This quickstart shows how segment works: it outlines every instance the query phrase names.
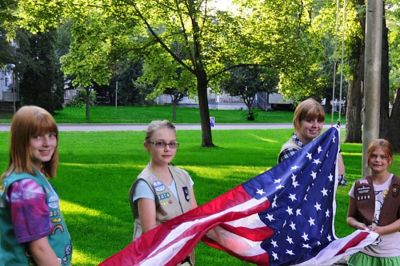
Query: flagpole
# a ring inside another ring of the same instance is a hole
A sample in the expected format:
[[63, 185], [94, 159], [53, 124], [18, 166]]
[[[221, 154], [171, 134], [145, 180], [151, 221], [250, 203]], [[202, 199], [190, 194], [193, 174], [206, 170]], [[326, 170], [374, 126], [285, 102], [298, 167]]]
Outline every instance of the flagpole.
[[363, 149], [362, 166], [362, 176], [368, 175], [369, 171], [367, 164], [366, 152], [371, 141], [379, 137], [380, 94], [381, 76], [382, 46], [382, 30], [383, 8], [383, 1], [379, 0], [368, 0], [366, 14], [366, 26], [365, 49], [364, 87], [364, 116], [362, 136]]

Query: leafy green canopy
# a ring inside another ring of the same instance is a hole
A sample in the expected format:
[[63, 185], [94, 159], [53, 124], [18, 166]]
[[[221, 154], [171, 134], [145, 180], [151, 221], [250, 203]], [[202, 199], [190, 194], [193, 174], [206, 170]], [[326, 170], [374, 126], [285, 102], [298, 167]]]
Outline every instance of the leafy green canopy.
[[[63, 69], [66, 73], [75, 77], [75, 83], [84, 86], [93, 83], [106, 84], [112, 76], [112, 67], [118, 60], [130, 60], [145, 56], [151, 65], [158, 64], [163, 66], [165, 59], [155, 61], [154, 57], [146, 56], [152, 53], [164, 58], [169, 55], [182, 67], [194, 75], [199, 66], [203, 66], [211, 81], [230, 67], [246, 64], [256, 64], [274, 66], [283, 71], [288, 70], [300, 58], [308, 55], [301, 45], [309, 40], [303, 40], [302, 35], [308, 21], [304, 20], [304, 6], [296, 1], [234, 1], [237, 8], [233, 11], [225, 12], [213, 9], [206, 1], [182, 0], [178, 1], [166, 0], [161, 2], [156, 0], [140, 1], [129, 1], [45, 0], [21, 0], [16, 14], [19, 18], [17, 25], [29, 29], [33, 32], [41, 32], [69, 21], [73, 21], [72, 32], [72, 41], [69, 53], [62, 59]], [[180, 57], [173, 47], [177, 42], [181, 46], [179, 53], [183, 53], [185, 57]], [[171, 73], [171, 68], [165, 68], [166, 74]], [[164, 51], [164, 55], [160, 55], [160, 46]]]

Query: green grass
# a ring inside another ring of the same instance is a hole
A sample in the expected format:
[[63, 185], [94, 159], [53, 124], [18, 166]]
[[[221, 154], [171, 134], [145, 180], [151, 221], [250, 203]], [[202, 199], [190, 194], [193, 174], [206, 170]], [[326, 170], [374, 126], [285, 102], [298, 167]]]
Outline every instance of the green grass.
[[[132, 238], [132, 218], [128, 198], [128, 192], [130, 185], [148, 161], [148, 156], [143, 147], [144, 132], [60, 132], [60, 164], [57, 177], [52, 181], [61, 199], [62, 208], [74, 243], [73, 265], [95, 265], [129, 244]], [[202, 204], [256, 175], [274, 166], [282, 143], [290, 136], [292, 130], [237, 130], [233, 131], [213, 131], [213, 137], [216, 148], [203, 148], [199, 145], [201, 137], [200, 131], [178, 131], [178, 138], [181, 145], [174, 161], [175, 164], [187, 170], [191, 175], [195, 183], [195, 192], [198, 202]], [[352, 182], [360, 176], [361, 156], [361, 144], [342, 144], [342, 151], [346, 167], [347, 177], [349, 182], [347, 186], [338, 188], [337, 197], [336, 232], [338, 236], [344, 236], [352, 231], [345, 223], [348, 201], [347, 193]], [[200, 243], [196, 249], [197, 265], [248, 265], [248, 264], [217, 250]], [[0, 168], [5, 169], [8, 158], [8, 133], [0, 133]], [[396, 160], [392, 170], [396, 173], [400, 172], [399, 160]]]
[[[54, 116], [58, 123], [144, 123], [148, 123], [153, 120], [162, 119], [167, 119], [172, 121], [172, 106], [148, 106], [144, 107], [122, 106], [117, 108], [110, 106], [96, 106], [91, 108], [91, 116], [90, 121], [86, 121], [85, 116], [85, 108], [67, 107], [62, 110], [57, 112]], [[246, 120], [246, 116], [247, 112], [242, 110], [210, 110], [210, 116], [214, 116], [217, 123], [291, 123], [293, 118], [293, 111], [268, 111], [256, 110], [256, 121], [250, 121]], [[176, 123], [199, 123], [200, 119], [199, 111], [197, 108], [179, 107], [177, 113]], [[0, 114], [0, 123], [6, 123], [10, 122], [11, 114]], [[326, 122], [330, 123], [331, 119], [331, 115], [327, 113]], [[342, 124], [346, 121], [342, 116]], [[335, 122], [338, 116], [335, 116]]]

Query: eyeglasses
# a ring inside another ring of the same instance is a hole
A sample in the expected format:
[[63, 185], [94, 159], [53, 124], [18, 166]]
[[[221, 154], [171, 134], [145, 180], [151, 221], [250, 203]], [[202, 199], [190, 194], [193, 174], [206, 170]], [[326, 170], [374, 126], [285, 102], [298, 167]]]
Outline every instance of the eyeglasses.
[[171, 149], [175, 149], [179, 147], [179, 143], [177, 142], [173, 142], [167, 143], [163, 141], [148, 141], [148, 143], [149, 143], [155, 147], [155, 148], [160, 149], [165, 149], [167, 145]]

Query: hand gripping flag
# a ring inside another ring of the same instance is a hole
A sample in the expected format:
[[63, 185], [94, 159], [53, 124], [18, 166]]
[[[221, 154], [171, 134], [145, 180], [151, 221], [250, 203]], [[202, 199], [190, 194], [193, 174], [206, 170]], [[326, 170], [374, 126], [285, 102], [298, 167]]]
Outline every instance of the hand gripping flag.
[[337, 184], [337, 160], [339, 145], [338, 128], [332, 127], [319, 137], [307, 145], [293, 156], [268, 171], [257, 176], [201, 206], [166, 222], [147, 232], [116, 254], [102, 262], [101, 266], [160, 265], [176, 265], [185, 259], [201, 239], [206, 243], [241, 259], [260, 265], [330, 265], [344, 256], [352, 254], [375, 241], [378, 235], [374, 232], [358, 231], [344, 238], [337, 239], [334, 232], [335, 202], [335, 195]]

